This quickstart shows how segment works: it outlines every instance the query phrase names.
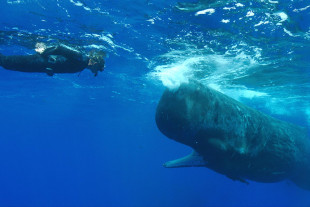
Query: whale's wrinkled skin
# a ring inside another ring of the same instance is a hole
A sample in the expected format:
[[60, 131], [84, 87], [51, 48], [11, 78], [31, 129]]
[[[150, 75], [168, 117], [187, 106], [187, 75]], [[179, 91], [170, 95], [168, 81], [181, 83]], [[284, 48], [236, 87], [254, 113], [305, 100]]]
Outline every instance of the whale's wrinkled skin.
[[158, 104], [156, 114], [156, 123], [160, 131], [169, 138], [189, 146], [194, 149], [193, 153], [183, 158], [165, 163], [164, 167], [176, 167], [205, 166], [234, 180], [245, 182], [249, 180], [260, 182], [277, 182], [287, 179], [292, 181], [304, 189], [310, 190], [310, 141], [304, 128], [285, 122], [278, 120], [253, 109], [221, 93], [192, 80], [191, 82], [183, 84], [176, 90], [171, 90], [167, 89], [163, 94]]

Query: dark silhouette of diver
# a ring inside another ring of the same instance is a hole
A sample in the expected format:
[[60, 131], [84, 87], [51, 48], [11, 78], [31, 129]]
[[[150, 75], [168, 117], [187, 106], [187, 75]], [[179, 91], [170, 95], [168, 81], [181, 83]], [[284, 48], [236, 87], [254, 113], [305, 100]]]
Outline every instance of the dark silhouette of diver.
[[21, 55], [5, 56], [0, 53], [0, 66], [6, 69], [15, 71], [28, 72], [43, 72], [51, 76], [56, 73], [73, 73], [80, 72], [86, 68], [90, 69], [96, 77], [99, 71], [103, 71], [105, 62], [102, 55], [98, 53], [94, 53], [86, 54], [68, 46], [62, 44], [54, 46], [47, 47], [42, 43], [37, 43], [36, 48], [37, 53], [32, 55]]

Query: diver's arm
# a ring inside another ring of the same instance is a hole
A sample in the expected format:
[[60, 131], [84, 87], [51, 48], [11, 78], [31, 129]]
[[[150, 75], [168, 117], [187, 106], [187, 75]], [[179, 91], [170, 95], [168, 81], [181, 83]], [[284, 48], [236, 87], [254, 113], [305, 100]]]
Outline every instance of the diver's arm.
[[83, 58], [83, 54], [79, 51], [71, 47], [61, 44], [59, 45], [47, 48], [41, 55], [43, 56], [56, 55], [60, 55], [70, 59], [75, 59], [79, 60]]

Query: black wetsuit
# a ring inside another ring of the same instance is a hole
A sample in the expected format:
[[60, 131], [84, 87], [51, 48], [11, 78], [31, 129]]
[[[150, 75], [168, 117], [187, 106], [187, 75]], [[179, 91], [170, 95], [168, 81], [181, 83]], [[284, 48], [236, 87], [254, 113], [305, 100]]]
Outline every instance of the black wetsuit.
[[53, 75], [55, 73], [74, 73], [79, 72], [86, 68], [88, 65], [89, 60], [88, 56], [72, 48], [68, 47], [64, 45], [60, 45], [48, 48], [42, 53], [40, 55], [39, 53], [31, 55], [26, 55], [8, 56], [0, 55], [0, 66], [6, 69], [11, 70], [25, 72], [44, 72], [49, 75]]

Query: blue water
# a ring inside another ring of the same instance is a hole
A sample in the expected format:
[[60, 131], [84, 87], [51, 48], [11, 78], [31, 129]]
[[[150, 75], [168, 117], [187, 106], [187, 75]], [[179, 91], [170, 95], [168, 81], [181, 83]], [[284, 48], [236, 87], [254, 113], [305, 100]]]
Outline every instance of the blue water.
[[10, 71], [0, 68], [0, 206], [198, 206], [310, 206], [310, 192], [301, 189], [289, 182], [267, 184], [252, 182], [248, 185], [230, 179], [205, 168], [189, 168], [167, 169], [161, 166], [167, 161], [181, 157], [191, 152], [190, 148], [167, 138], [157, 130], [154, 118], [157, 103], [165, 87], [173, 88], [190, 78], [198, 80], [250, 106], [273, 116], [308, 128], [310, 124], [310, 63], [309, 59], [310, 45], [310, 4], [307, 0], [281, 1], [215, 1], [207, 0], [178, 2], [174, 0], [133, 0], [112, 1], [107, 0], [1, 0], [0, 5], [0, 53], [10, 55], [34, 53], [34, 45], [38, 42], [67, 44], [81, 47], [86, 50], [99, 49], [107, 53], [105, 71], [96, 77], [86, 70], [79, 74], [55, 74], [52, 78], [45, 74]]

